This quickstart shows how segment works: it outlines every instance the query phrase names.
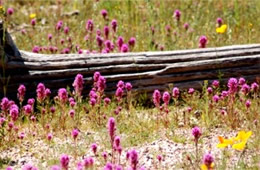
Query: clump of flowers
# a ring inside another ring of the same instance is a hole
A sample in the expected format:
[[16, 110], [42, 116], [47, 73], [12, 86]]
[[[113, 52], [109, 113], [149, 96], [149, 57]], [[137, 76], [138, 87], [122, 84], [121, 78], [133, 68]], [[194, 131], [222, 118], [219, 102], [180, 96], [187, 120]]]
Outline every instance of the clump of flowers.
[[232, 148], [239, 151], [243, 151], [245, 148], [248, 140], [252, 134], [252, 131], [248, 131], [248, 132], [241, 130], [243, 131], [239, 131], [236, 137], [231, 137], [230, 139], [226, 139], [220, 136], [218, 138], [220, 143], [216, 146], [219, 148], [225, 148], [229, 146], [232, 146]]

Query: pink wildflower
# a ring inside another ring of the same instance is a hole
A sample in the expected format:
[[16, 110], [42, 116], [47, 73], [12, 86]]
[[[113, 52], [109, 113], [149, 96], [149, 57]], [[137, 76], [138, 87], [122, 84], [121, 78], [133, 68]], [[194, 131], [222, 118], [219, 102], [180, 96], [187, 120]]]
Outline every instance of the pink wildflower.
[[65, 27], [64, 28], [64, 33], [67, 34], [68, 34], [69, 30], [69, 27], [67, 26]]
[[51, 141], [53, 137], [52, 133], [48, 133], [47, 138], [48, 141]]
[[214, 102], [218, 103], [219, 99], [220, 99], [218, 95], [214, 95], [212, 98]]
[[10, 15], [12, 15], [14, 13], [14, 9], [12, 8], [8, 8], [7, 10], [7, 14]]
[[81, 96], [81, 95], [83, 88], [84, 83], [83, 76], [81, 74], [77, 74], [73, 83], [73, 86], [77, 95]]
[[60, 102], [64, 104], [64, 102], [65, 104], [68, 99], [68, 94], [66, 89], [65, 88], [61, 88], [58, 90], [58, 95], [60, 101], [62, 101]]
[[188, 94], [192, 94], [191, 95], [196, 91], [192, 88], [189, 88], [188, 93]]
[[97, 146], [99, 146], [95, 143], [94, 142], [91, 146], [91, 149], [94, 154], [96, 154], [97, 150]]
[[123, 89], [119, 87], [118, 87], [116, 91], [116, 94], [115, 94], [117, 98], [118, 101], [120, 101], [123, 96]]
[[34, 26], [36, 25], [36, 19], [35, 18], [31, 20], [31, 25]]
[[89, 19], [86, 24], [86, 30], [90, 32], [92, 32], [94, 27], [94, 25], [93, 20]]
[[110, 137], [112, 143], [114, 140], [116, 127], [115, 123], [115, 119], [112, 117], [110, 117], [108, 121], [108, 130]]
[[207, 167], [208, 169], [212, 169], [212, 164], [214, 161], [214, 160], [213, 156], [209, 153], [205, 154], [203, 158], [203, 162]]
[[123, 37], [119, 36], [117, 40], [117, 45], [119, 48], [121, 52], [121, 48], [124, 43]]
[[9, 102], [8, 98], [4, 97], [3, 99], [2, 97], [1, 104], [1, 110], [5, 112], [8, 110], [10, 105], [9, 106]]
[[253, 92], [257, 92], [259, 88], [259, 85], [255, 82], [251, 84], [251, 88]]
[[134, 47], [136, 42], [136, 39], [133, 37], [132, 36], [128, 42], [129, 46]]
[[247, 108], [250, 108], [251, 105], [251, 101], [248, 99], [245, 104]]
[[221, 26], [223, 23], [223, 19], [219, 17], [218, 17], [216, 21], [218, 25], [218, 27], [222, 27]]
[[44, 100], [46, 96], [45, 95], [45, 91], [46, 89], [43, 83], [39, 83], [36, 90], [37, 94], [37, 99], [40, 103]]
[[70, 159], [68, 155], [64, 154], [62, 154], [60, 158], [60, 164], [63, 169], [68, 170], [69, 164]]
[[101, 11], [101, 15], [102, 15], [104, 19], [106, 19], [108, 14], [107, 10], [103, 9]]
[[29, 116], [32, 112], [33, 110], [32, 105], [28, 104], [24, 106], [23, 109], [24, 109], [25, 115]]
[[108, 39], [109, 33], [109, 28], [110, 27], [106, 26], [104, 28], [104, 34], [106, 39]]
[[228, 82], [228, 85], [227, 85], [229, 89], [229, 91], [232, 95], [233, 94], [237, 91], [238, 83], [236, 78], [230, 78]]
[[200, 37], [199, 40], [199, 47], [201, 48], [205, 48], [207, 44], [208, 40], [206, 36], [205, 37], [204, 35]]
[[181, 14], [180, 9], [179, 11], [178, 9], [174, 11], [174, 16], [178, 22], [180, 20]]
[[71, 134], [74, 140], [76, 140], [76, 138], [77, 138], [79, 134], [79, 130], [77, 129], [73, 129]]
[[153, 94], [153, 102], [156, 107], [159, 107], [160, 105], [161, 95], [159, 90], [155, 90]]
[[125, 87], [127, 91], [131, 91], [132, 89], [132, 84], [128, 82], [125, 84]]
[[168, 105], [170, 100], [170, 94], [168, 92], [164, 92], [163, 95], [163, 97], [162, 98], [165, 104]]
[[111, 22], [112, 28], [115, 33], [117, 29], [117, 20], [113, 19]]
[[125, 88], [125, 84], [124, 81], [120, 80], [119, 81], [117, 84], [117, 88], [121, 87], [119, 88], [123, 89]]
[[202, 134], [200, 128], [196, 126], [196, 128], [195, 126], [192, 130], [192, 134], [194, 137], [196, 142], [197, 141], [198, 141], [199, 138]]

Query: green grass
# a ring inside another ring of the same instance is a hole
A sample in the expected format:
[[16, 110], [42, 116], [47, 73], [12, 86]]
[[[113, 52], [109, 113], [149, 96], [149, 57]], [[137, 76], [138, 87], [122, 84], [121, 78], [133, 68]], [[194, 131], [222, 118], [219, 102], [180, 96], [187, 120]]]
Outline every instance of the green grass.
[[[146, 93], [132, 98], [132, 106], [130, 110], [126, 98], [119, 104], [114, 97], [110, 105], [106, 108], [103, 103], [92, 108], [89, 104], [89, 98], [84, 96], [82, 101], [77, 101], [75, 108], [76, 114], [74, 120], [67, 114], [71, 108], [68, 103], [63, 106], [58, 100], [48, 99], [43, 104], [38, 103], [34, 114], [39, 120], [34, 124], [22, 120], [23, 114], [22, 109], [20, 119], [14, 123], [19, 128], [18, 133], [9, 134], [7, 124], [12, 119], [7, 115], [7, 123], [1, 127], [0, 151], [4, 153], [9, 148], [20, 147], [23, 154], [27, 148], [39, 139], [50, 149], [51, 157], [46, 156], [50, 152], [45, 152], [41, 146], [29, 148], [29, 152], [36, 150], [41, 151], [34, 156], [42, 162], [47, 162], [48, 167], [59, 163], [59, 154], [66, 153], [73, 156], [77, 153], [76, 160], [78, 161], [89, 152], [91, 143], [98, 142], [99, 156], [94, 158], [103, 164], [99, 168], [104, 166], [106, 162], [102, 159], [101, 152], [106, 151], [111, 153], [111, 144], [107, 129], [107, 122], [109, 117], [116, 117], [116, 135], [120, 135], [122, 147], [126, 150], [162, 139], [166, 139], [181, 145], [195, 145], [190, 132], [195, 125], [203, 128], [203, 134], [199, 141], [201, 147], [206, 145], [204, 141], [210, 137], [214, 136], [215, 130], [220, 130], [219, 134], [229, 135], [240, 130], [252, 131], [253, 135], [248, 142], [247, 154], [249, 161], [242, 159], [238, 166], [227, 161], [233, 156], [238, 157], [242, 153], [229, 150], [226, 155], [216, 159], [216, 169], [224, 169], [228, 168], [239, 169], [256, 169], [259, 163], [260, 139], [259, 92], [251, 92], [247, 95], [238, 92], [233, 103], [230, 96], [218, 102], [213, 102], [212, 97], [216, 94], [220, 95], [222, 90], [228, 88], [224, 85], [214, 90], [213, 94], [207, 94], [208, 82], [205, 82], [202, 92], [197, 91], [192, 95], [188, 94], [186, 90], [181, 92], [180, 98], [176, 102], [171, 99], [168, 116], [165, 112], [160, 112], [158, 108], [154, 108], [153, 100]], [[82, 1], [70, 0], [57, 2], [48, 0], [44, 1], [7, 1], [2, 5], [6, 8], [11, 7], [15, 9], [14, 14], [5, 18], [7, 27], [11, 33], [20, 49], [31, 51], [34, 46], [58, 46], [58, 52], [70, 45], [67, 41], [64, 45], [59, 44], [60, 39], [71, 37], [73, 47], [71, 52], [76, 54], [75, 44], [79, 45], [81, 49], [98, 50], [95, 39], [96, 29], [102, 29], [114, 19], [118, 20], [118, 30], [113, 37], [111, 33], [109, 39], [116, 44], [117, 37], [122, 35], [127, 42], [131, 36], [137, 38], [136, 46], [130, 51], [153, 51], [160, 50], [160, 46], [164, 46], [164, 50], [172, 50], [194, 48], [198, 48], [198, 40], [201, 35], [206, 35], [208, 39], [208, 47], [253, 43], [260, 43], [260, 20], [259, 16], [260, 10], [260, 0], [254, 0], [187, 0], [183, 1], [157, 0], [99, 0], [99, 2], [87, 0]], [[205, 150], [199, 149], [200, 160], [195, 162], [195, 153], [184, 153], [184, 159], [178, 163], [177, 168], [189, 169], [194, 167], [199, 168]], [[85, 42], [84, 38], [86, 34], [91, 35], [85, 31], [85, 24], [88, 19], [93, 19], [95, 28], [91, 41]], [[228, 26], [227, 32], [223, 34], [216, 34], [216, 20], [220, 16]], [[64, 21], [64, 26], [69, 26], [70, 30], [69, 35], [55, 31], [55, 25], [60, 20]], [[71, 136], [71, 132], [74, 128], [78, 128], [80, 132], [76, 148]], [[6, 167], [12, 159], [0, 157], [0, 168]], [[36, 13], [37, 23], [35, 27], [30, 26], [30, 13]], [[182, 15], [179, 24], [173, 17], [173, 13], [176, 9], [180, 10]], [[63, 14], [74, 10], [80, 10], [79, 16], [64, 16]], [[58, 142], [52, 141], [49, 145], [46, 136], [50, 131]], [[99, 12], [105, 8], [108, 12], [108, 20], [104, 20]], [[21, 132], [25, 132], [27, 137], [23, 140], [17, 140], [17, 135]], [[123, 108], [119, 115], [113, 114], [118, 105]], [[49, 113], [49, 109], [53, 104], [56, 108], [55, 114]], [[247, 109], [244, 104], [248, 98], [251, 102], [251, 107]], [[188, 32], [183, 28], [183, 24], [187, 22], [190, 26]], [[48, 33], [53, 33], [53, 39], [50, 43], [47, 38]], [[191, 165], [186, 159], [188, 154], [195, 165]], [[227, 115], [222, 115], [220, 112], [223, 107], [227, 110]], [[154, 150], [152, 154], [155, 158], [157, 154], [164, 154]], [[24, 35], [20, 32], [23, 27], [28, 32]], [[41, 114], [42, 107], [47, 110], [46, 115]], [[66, 118], [65, 124], [60, 117], [63, 113]], [[165, 28], [168, 24], [171, 28], [169, 34]], [[155, 27], [155, 34], [152, 36], [151, 27]], [[38, 133], [36, 137], [31, 136], [33, 131]], [[50, 129], [45, 129], [46, 123], [50, 124]], [[172, 83], [168, 89], [170, 93], [173, 87]], [[72, 92], [68, 92], [70, 97], [75, 97]], [[161, 114], [157, 123], [157, 113]], [[44, 169], [43, 165], [38, 165], [39, 169]], [[188, 107], [192, 108], [191, 112], [186, 111]], [[218, 77], [221, 83], [221, 72]], [[128, 166], [124, 161], [123, 166]], [[47, 51], [42, 53], [51, 53]]]
[[[123, 36], [126, 42], [132, 37], [136, 37], [137, 43], [135, 47], [132, 51], [151, 51], [158, 50], [161, 45], [167, 50], [198, 48], [198, 40], [201, 35], [206, 35], [208, 39], [208, 47], [231, 45], [236, 44], [259, 43], [260, 27], [259, 10], [260, 12], [260, 2], [257, 0], [233, 0], [229, 1], [223, 0], [213, 0], [209, 1], [201, 0], [188, 0], [182, 1], [178, 0], [116, 0], [110, 1], [100, 0], [99, 2], [86, 0], [61, 1], [61, 4], [57, 4], [56, 1], [9, 1], [4, 4], [5, 8], [13, 7], [15, 11], [13, 15], [8, 17], [8, 27], [16, 38], [16, 43], [20, 49], [31, 51], [34, 45], [43, 46], [56, 45], [59, 49], [59, 51], [68, 46], [68, 42], [62, 45], [59, 42], [61, 38], [65, 39], [70, 36], [74, 46], [78, 44], [81, 49], [89, 49], [93, 46], [93, 50], [98, 50], [95, 40], [95, 30], [92, 42], [85, 42], [84, 38], [86, 34], [85, 28], [85, 24], [88, 19], [93, 19], [94, 23], [94, 30], [99, 29], [103, 32], [103, 27], [108, 24], [109, 26], [112, 19], [118, 20], [118, 30], [114, 37], [110, 34], [109, 39], [115, 43], [118, 36]], [[228, 27], [227, 32], [223, 34], [217, 34], [215, 30], [216, 28], [216, 19], [219, 17], [223, 18], [224, 22]], [[54, 29], [56, 24], [60, 20], [64, 21], [64, 26], [69, 26], [70, 30], [69, 35], [67, 36], [62, 33], [57, 34]], [[30, 25], [30, 20], [29, 15], [36, 12], [37, 24], [34, 30]], [[177, 9], [181, 10], [181, 18], [178, 24], [173, 16], [173, 12]], [[63, 14], [79, 9], [79, 15], [75, 16], [65, 17]], [[108, 12], [108, 21], [104, 20], [99, 12], [105, 8]], [[47, 38], [48, 33], [52, 33], [54, 37], [51, 44]], [[187, 32], [183, 27], [183, 24], [187, 22], [191, 26]], [[27, 30], [27, 35], [22, 35], [19, 30], [23, 27]], [[171, 29], [169, 36], [165, 28], [166, 25], [170, 25]], [[156, 30], [153, 37], [151, 30], [152, 25]], [[76, 52], [75, 47], [71, 52]]]

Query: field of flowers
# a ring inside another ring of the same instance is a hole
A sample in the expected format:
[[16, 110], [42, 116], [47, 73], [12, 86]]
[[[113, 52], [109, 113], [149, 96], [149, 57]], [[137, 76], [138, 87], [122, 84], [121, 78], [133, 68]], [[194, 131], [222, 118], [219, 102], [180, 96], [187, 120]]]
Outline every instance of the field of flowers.
[[[202, 90], [198, 91], [191, 88], [182, 91], [173, 86], [161, 92], [155, 88], [152, 96], [142, 94], [137, 98], [132, 91], [132, 83], [121, 81], [117, 82], [115, 94], [111, 96], [106, 95], [106, 80], [102, 73], [94, 72], [92, 89], [87, 96], [81, 93], [85, 84], [84, 75], [76, 74], [72, 90], [66, 87], [59, 89], [58, 94], [52, 94], [51, 90], [42, 83], [38, 84], [37, 89], [27, 89], [22, 83], [17, 90], [17, 99], [9, 99], [8, 95], [0, 100], [0, 169], [10, 170], [14, 169], [31, 170], [42, 169], [59, 170], [78, 169], [97, 169], [114, 170], [129, 169], [133, 170], [156, 169], [200, 169], [204, 170], [221, 169], [260, 169], [260, 93], [259, 82], [249, 82], [242, 77], [232, 77], [226, 82], [215, 80], [211, 82], [205, 80]], [[212, 47], [236, 44], [259, 43], [260, 31], [260, 1], [256, 0], [209, 1], [197, 0], [175, 1], [167, 0], [163, 1], [153, 0], [66, 0], [26, 1], [20, 0], [0, 1], [0, 15], [19, 48], [24, 50], [47, 54], [62, 53], [99, 53], [153, 51]], [[36, 91], [36, 98], [29, 98], [25, 95], [30, 91]]]

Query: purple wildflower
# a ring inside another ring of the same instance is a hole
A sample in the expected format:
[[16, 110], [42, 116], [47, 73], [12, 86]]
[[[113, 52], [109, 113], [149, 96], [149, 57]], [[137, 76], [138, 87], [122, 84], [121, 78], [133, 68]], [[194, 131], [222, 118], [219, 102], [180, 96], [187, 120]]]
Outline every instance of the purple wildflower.
[[180, 9], [179, 11], [178, 9], [174, 11], [174, 16], [178, 22], [180, 20], [181, 14]]
[[116, 126], [115, 123], [115, 119], [112, 117], [110, 117], [108, 121], [108, 131], [110, 136], [111, 142], [112, 143], [113, 143], [115, 135]]
[[68, 34], [69, 30], [69, 27], [67, 26], [65, 27], [64, 28], [64, 33], [67, 34]]
[[172, 97], [174, 98], [178, 98], [180, 93], [179, 88], [175, 87], [174, 87], [172, 91]]
[[117, 88], [121, 87], [119, 88], [123, 89], [125, 88], [125, 84], [124, 81], [120, 80], [119, 81], [117, 84]]
[[168, 106], [170, 99], [170, 94], [168, 92], [164, 92], [163, 95], [163, 97], [162, 98], [166, 106], [167, 104]]
[[77, 138], [79, 134], [79, 130], [77, 129], [73, 129], [71, 133], [72, 136], [75, 141], [76, 139]]
[[196, 142], [197, 140], [198, 142], [199, 137], [202, 135], [201, 131], [199, 127], [195, 126], [192, 130], [192, 134], [194, 137]]
[[121, 47], [121, 50], [120, 51], [124, 53], [129, 52], [129, 48], [127, 44], [123, 44]]
[[222, 27], [221, 26], [223, 23], [223, 19], [219, 17], [218, 17], [216, 21], [218, 25], [218, 27]]
[[7, 14], [10, 15], [12, 15], [14, 13], [14, 9], [12, 8], [8, 8], [7, 10]]
[[213, 156], [209, 153], [208, 153], [206, 154], [205, 154], [203, 158], [203, 163], [208, 167], [206, 168], [211, 169], [212, 168], [212, 164], [214, 161], [214, 160]]
[[107, 10], [103, 9], [101, 11], [101, 15], [102, 15], [104, 19], [106, 19], [108, 14]]
[[128, 42], [129, 46], [134, 47], [136, 42], [136, 39], [133, 37], [132, 36]]
[[251, 101], [248, 99], [245, 104], [248, 109], [251, 105]]
[[117, 26], [117, 20], [113, 19], [111, 22], [112, 28], [114, 32], [116, 32]]
[[232, 95], [233, 94], [237, 91], [238, 83], [237, 79], [235, 78], [230, 78], [228, 82], [228, 85], [227, 85], [229, 89], [229, 91]]
[[156, 107], [159, 107], [160, 105], [160, 103], [161, 95], [159, 90], [155, 90], [153, 94], [153, 102]]
[[86, 24], [86, 30], [90, 32], [92, 32], [94, 27], [94, 25], [93, 20], [89, 19]]
[[208, 40], [206, 36], [202, 35], [199, 39], [199, 47], [201, 48], [205, 48], [207, 44]]
[[131, 91], [132, 89], [132, 84], [128, 82], [125, 84], [125, 87], [127, 91]]
[[83, 90], [83, 86], [84, 82], [83, 77], [81, 74], [77, 74], [74, 81], [72, 86], [73, 86], [77, 95], [81, 96], [82, 90]]
[[60, 101], [62, 101], [60, 102], [64, 104], [64, 102], [65, 104], [68, 99], [68, 93], [66, 89], [65, 88], [61, 88], [58, 90], [58, 95]]
[[212, 98], [213, 101], [217, 103], [218, 103], [219, 99], [220, 99], [218, 95], [214, 95]]
[[62, 154], [60, 158], [60, 163], [62, 168], [66, 170], [68, 170], [69, 164], [70, 159], [68, 155], [64, 154]]
[[96, 154], [97, 150], [97, 146], [99, 146], [95, 143], [94, 142], [91, 146], [91, 149], [94, 154]]
[[110, 27], [106, 26], [104, 28], [104, 34], [106, 39], [108, 39], [109, 33], [109, 28]]

